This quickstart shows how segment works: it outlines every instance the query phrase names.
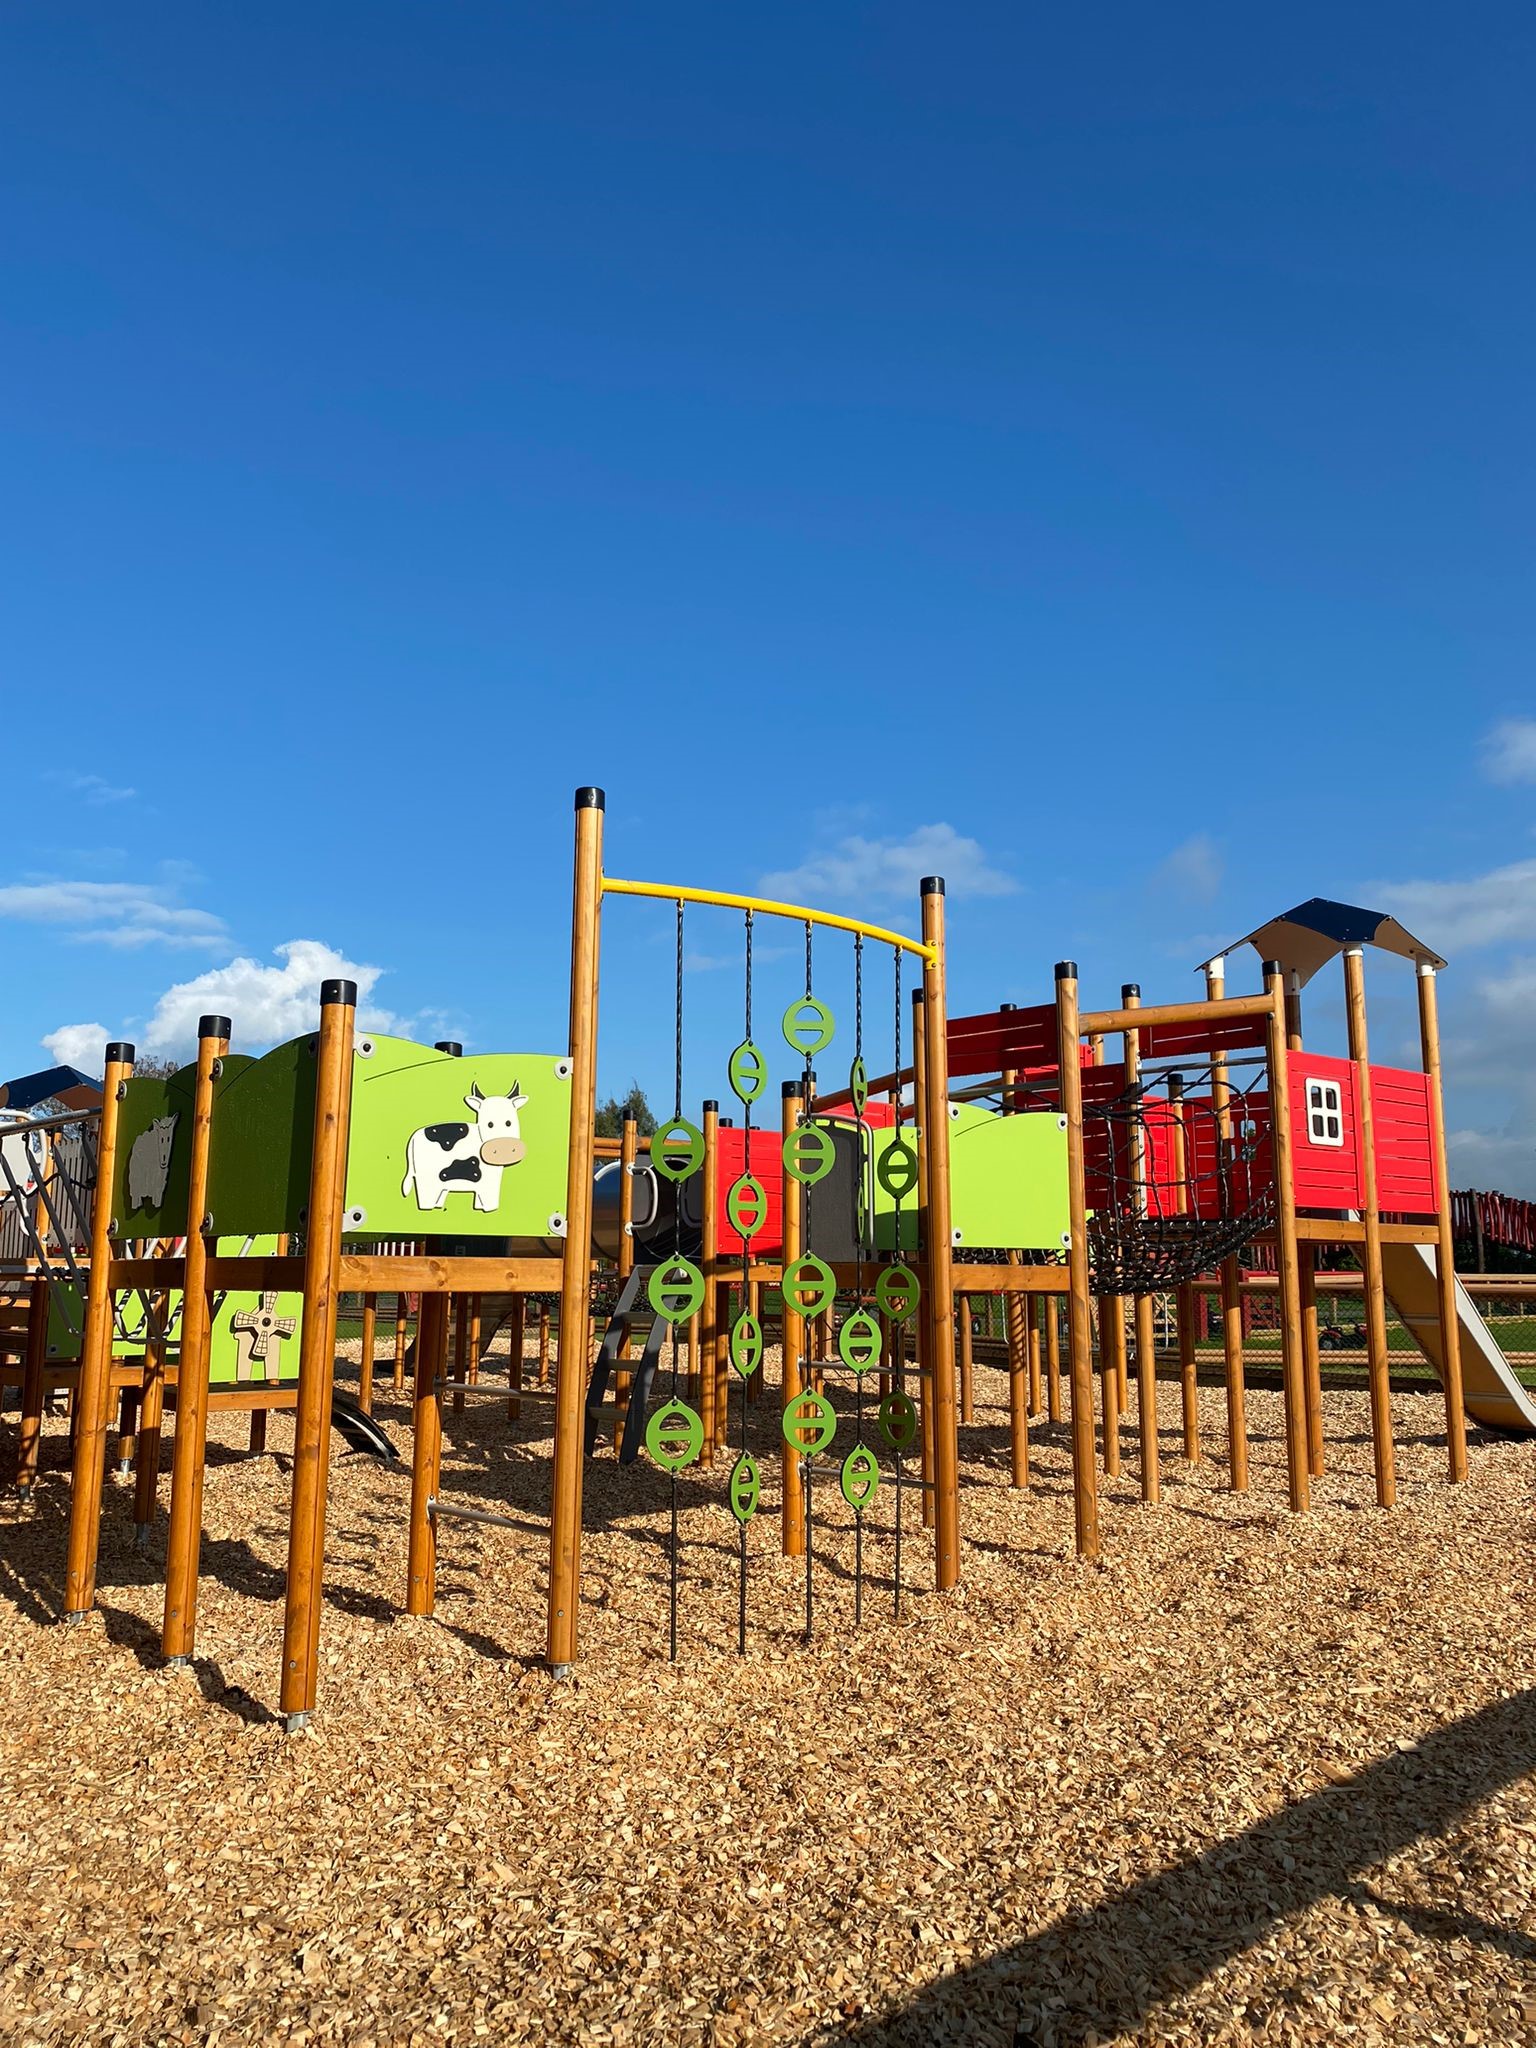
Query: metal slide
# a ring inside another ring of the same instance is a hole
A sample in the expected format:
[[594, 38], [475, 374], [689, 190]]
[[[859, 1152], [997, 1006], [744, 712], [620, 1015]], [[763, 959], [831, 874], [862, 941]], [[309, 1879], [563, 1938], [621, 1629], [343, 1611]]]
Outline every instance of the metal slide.
[[[1536, 1400], [1518, 1381], [1471, 1296], [1457, 1280], [1456, 1297], [1465, 1410], [1478, 1423], [1511, 1433], [1536, 1434]], [[1422, 1244], [1382, 1244], [1384, 1288], [1396, 1312], [1438, 1374], [1441, 1369], [1436, 1247]]]

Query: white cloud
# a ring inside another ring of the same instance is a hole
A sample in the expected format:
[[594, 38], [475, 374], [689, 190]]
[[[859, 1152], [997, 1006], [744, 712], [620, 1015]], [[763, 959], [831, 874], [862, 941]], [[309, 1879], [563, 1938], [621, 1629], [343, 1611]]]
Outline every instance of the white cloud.
[[136, 797], [137, 791], [134, 787], [114, 785], [98, 774], [60, 771], [55, 771], [50, 778], [91, 805], [101, 806], [123, 802]]
[[1536, 860], [1525, 860], [1461, 881], [1414, 881], [1373, 885], [1371, 901], [1379, 900], [1417, 936], [1450, 958], [1458, 950], [1502, 943], [1536, 941]]
[[[139, 1033], [128, 1027], [118, 1035], [135, 1040], [139, 1052], [162, 1056], [190, 1057], [195, 1048], [197, 1022], [203, 1014], [227, 1015], [232, 1021], [235, 1050], [256, 1053], [315, 1029], [320, 984], [330, 978], [354, 980], [359, 990], [359, 1022], [368, 1030], [386, 1032], [400, 1028], [402, 1020], [368, 1000], [384, 969], [355, 962], [323, 942], [305, 939], [276, 946], [277, 967], [243, 956], [169, 988], [158, 1000], [146, 1026]], [[42, 1042], [59, 1062], [101, 1068], [101, 1050], [109, 1034], [99, 1024], [70, 1024], [46, 1035]]]
[[917, 827], [904, 838], [870, 838], [852, 833], [813, 853], [797, 867], [763, 876], [757, 887], [762, 894], [855, 915], [860, 905], [875, 899], [916, 898], [920, 880], [932, 874], [944, 877], [949, 896], [998, 896], [1014, 892], [1018, 885], [1012, 878], [990, 864], [979, 843], [941, 822]]
[[105, 944], [117, 948], [135, 948], [155, 944], [184, 948], [217, 946], [224, 941], [225, 922], [213, 913], [180, 905], [173, 889], [164, 884], [50, 879], [0, 886], [0, 918], [61, 927], [70, 941]]
[[104, 1068], [104, 1051], [110, 1035], [104, 1026], [95, 1022], [63, 1026], [44, 1036], [41, 1042], [55, 1064], [76, 1067], [88, 1075], [99, 1076]]
[[1483, 737], [1480, 743], [1483, 772], [1489, 780], [1501, 784], [1536, 784], [1536, 719], [1510, 718], [1495, 724]]
[[1224, 856], [1214, 840], [1204, 832], [1193, 835], [1171, 851], [1154, 871], [1154, 880], [1186, 896], [1208, 903], [1217, 896], [1224, 874]]

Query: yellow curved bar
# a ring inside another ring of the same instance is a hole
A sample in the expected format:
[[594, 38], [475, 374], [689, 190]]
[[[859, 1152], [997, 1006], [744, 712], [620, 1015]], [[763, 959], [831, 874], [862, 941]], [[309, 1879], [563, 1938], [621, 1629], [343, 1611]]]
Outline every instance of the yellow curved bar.
[[938, 959], [935, 948], [888, 929], [812, 908], [734, 893], [603, 877], [602, 887], [605, 894], [619, 894], [737, 908], [848, 931], [897, 948], [932, 963]]

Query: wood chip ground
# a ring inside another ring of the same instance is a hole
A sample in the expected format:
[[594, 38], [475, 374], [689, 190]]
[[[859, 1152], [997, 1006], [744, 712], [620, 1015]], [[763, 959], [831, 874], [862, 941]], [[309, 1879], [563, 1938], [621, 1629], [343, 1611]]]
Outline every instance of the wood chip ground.
[[[213, 1419], [197, 1664], [182, 1676], [158, 1668], [164, 1522], [136, 1549], [128, 1485], [109, 1482], [98, 1615], [72, 1631], [57, 1626], [67, 1494], [62, 1425], [49, 1424], [37, 1508], [0, 1507], [0, 2038], [7, 2043], [760, 2043], [1506, 2043], [1536, 2039], [1536, 1445], [1473, 1435], [1470, 1484], [1444, 1482], [1443, 1408], [1433, 1394], [1395, 1397], [1400, 1505], [1374, 1508], [1365, 1396], [1328, 1394], [1329, 1467], [1308, 1517], [1286, 1513], [1279, 1396], [1252, 1394], [1253, 1487], [1225, 1492], [1219, 1391], [1202, 1392], [1208, 1461], [1179, 1459], [1175, 1392], [1164, 1388], [1165, 1503], [1140, 1506], [1130, 1426], [1124, 1476], [1104, 1487], [1102, 1565], [1075, 1563], [1064, 1432], [1036, 1426], [1033, 1488], [1009, 1489], [1002, 1375], [980, 1370], [977, 1424], [963, 1432], [964, 1587], [937, 1597], [914, 1489], [903, 1498], [908, 1599], [892, 1614], [890, 1485], [866, 1518], [864, 1626], [855, 1631], [852, 1523], [828, 1464], [813, 1489], [815, 1637], [804, 1641], [804, 1569], [778, 1556], [772, 1409], [747, 1411], [768, 1484], [749, 1538], [749, 1655], [737, 1655], [737, 1529], [724, 1502], [728, 1459], [680, 1481], [681, 1658], [667, 1662], [669, 1484], [653, 1466], [589, 1468], [582, 1662], [567, 1684], [540, 1669], [549, 1399], [531, 1392], [515, 1425], [494, 1398], [447, 1417], [444, 1490], [512, 1513], [518, 1528], [444, 1527], [436, 1619], [402, 1617], [408, 1476], [338, 1451], [333, 1470], [319, 1716], [292, 1739], [275, 1722], [292, 1422], [275, 1415], [265, 1458], [244, 1458], [245, 1418]], [[408, 1413], [385, 1390], [378, 1412], [408, 1453]]]

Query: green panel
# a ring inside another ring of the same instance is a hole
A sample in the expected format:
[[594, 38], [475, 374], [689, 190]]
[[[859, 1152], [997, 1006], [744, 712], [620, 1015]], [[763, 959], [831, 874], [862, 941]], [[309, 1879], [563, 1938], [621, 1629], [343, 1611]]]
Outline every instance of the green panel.
[[950, 1130], [951, 1218], [958, 1245], [985, 1248], [1061, 1250], [1068, 1244], [1069, 1220], [1066, 1131], [1063, 1119], [1052, 1111], [1005, 1116], [967, 1104], [952, 1112]]
[[316, 1038], [307, 1036], [281, 1045], [258, 1060], [230, 1059], [216, 1090], [209, 1181], [209, 1206], [216, 1232], [229, 1238], [300, 1230], [307, 1201], [314, 1104]]
[[920, 1246], [917, 1216], [918, 1203], [916, 1187], [902, 1196], [900, 1208], [900, 1245], [896, 1243], [896, 1202], [880, 1169], [896, 1140], [915, 1151], [918, 1141], [917, 1127], [909, 1123], [900, 1127], [871, 1131], [874, 1169], [875, 1246], [882, 1251], [916, 1252]]
[[[216, 1386], [290, 1385], [297, 1382], [302, 1321], [302, 1295], [298, 1293], [263, 1293], [253, 1290], [231, 1290], [215, 1297], [216, 1307], [210, 1334], [210, 1383]], [[219, 1239], [214, 1248], [218, 1256], [271, 1255], [278, 1250], [275, 1234], [250, 1239]]]
[[[1053, 1111], [1004, 1116], [975, 1105], [952, 1105], [949, 1133], [951, 1218], [957, 1244], [972, 1248], [1062, 1250], [1066, 1244], [1069, 1225], [1065, 1126]], [[904, 1197], [901, 1206], [901, 1245], [895, 1245], [895, 1203], [878, 1170], [878, 1162], [895, 1139], [894, 1131], [873, 1133], [877, 1164], [875, 1196], [877, 1249], [917, 1249], [916, 1193]], [[905, 1141], [915, 1142], [912, 1126], [904, 1126]]]
[[111, 1199], [116, 1236], [127, 1238], [183, 1236], [187, 1228], [186, 1203], [192, 1133], [195, 1063], [168, 1077], [137, 1077], [127, 1080], [121, 1102], [118, 1145]]
[[548, 1054], [493, 1054], [457, 1058], [405, 1040], [365, 1036], [357, 1041], [346, 1189], [345, 1232], [390, 1238], [419, 1236], [424, 1229], [462, 1236], [558, 1237], [564, 1235], [569, 1147], [570, 1084], [568, 1060]]

